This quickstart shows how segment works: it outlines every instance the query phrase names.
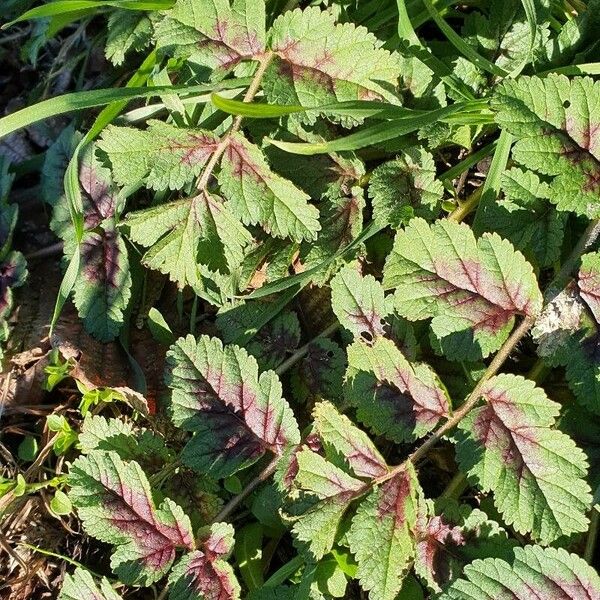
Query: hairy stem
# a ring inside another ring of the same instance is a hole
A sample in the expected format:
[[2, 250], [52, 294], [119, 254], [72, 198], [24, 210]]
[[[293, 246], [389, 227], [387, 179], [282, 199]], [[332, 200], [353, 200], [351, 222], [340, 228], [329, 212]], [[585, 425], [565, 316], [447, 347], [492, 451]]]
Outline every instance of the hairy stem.
[[[231, 136], [239, 130], [241, 126], [243, 117], [239, 115], [234, 120], [231, 126], [222, 138], [220, 142], [211, 156], [198, 182], [197, 187], [200, 191], [205, 191], [209, 181], [213, 171], [221, 157], [227, 148]], [[273, 52], [268, 51], [260, 58], [258, 67], [248, 88], [243, 98], [243, 102], [251, 102], [256, 95], [259, 89], [264, 75], [270, 63], [275, 56]]]
[[465, 401], [454, 413], [452, 417], [438, 429], [420, 446], [410, 454], [408, 458], [399, 465], [393, 468], [389, 472], [373, 481], [375, 483], [380, 483], [392, 478], [398, 473], [403, 470], [408, 462], [415, 463], [426, 455], [441, 439], [445, 434], [454, 429], [479, 401], [481, 396], [481, 392], [486, 382], [497, 373], [516, 346], [524, 337], [535, 322], [535, 317], [526, 317], [512, 333], [502, 346], [491, 362], [483, 375]]
[[[511, 334], [490, 363], [485, 372], [465, 401], [447, 422], [438, 429], [401, 464], [393, 468], [386, 474], [374, 480], [373, 483], [381, 483], [393, 477], [405, 468], [407, 462], [415, 463], [425, 456], [427, 452], [439, 442], [444, 435], [456, 427], [461, 421], [479, 401], [482, 389], [487, 381], [497, 373], [517, 345], [527, 334], [535, 322], [536, 317], [526, 317]], [[600, 218], [590, 223], [546, 292], [546, 299], [548, 299], [548, 294], [559, 285], [565, 285], [571, 272], [576, 266], [581, 256], [596, 240], [600, 234]]]

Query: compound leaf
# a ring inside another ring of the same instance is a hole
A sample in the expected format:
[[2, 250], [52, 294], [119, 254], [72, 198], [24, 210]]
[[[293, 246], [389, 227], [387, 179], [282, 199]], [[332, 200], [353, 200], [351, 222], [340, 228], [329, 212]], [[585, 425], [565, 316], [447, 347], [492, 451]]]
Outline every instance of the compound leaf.
[[309, 203], [310, 197], [289, 181], [274, 173], [270, 168], [261, 150], [246, 140], [243, 135], [236, 133], [230, 138], [222, 159], [219, 181], [223, 195], [228, 199], [230, 208], [246, 224], [260, 224], [266, 232], [276, 237], [290, 238], [296, 241], [315, 239], [320, 228], [318, 210]]
[[102, 578], [99, 588], [89, 572], [83, 568], [77, 567], [72, 575], [66, 572], [60, 593], [57, 600], [122, 600], [121, 596], [115, 592], [106, 578]]
[[150, 268], [166, 274], [181, 287], [187, 284], [196, 288], [201, 287], [201, 276], [210, 276], [210, 271], [226, 273], [238, 267], [243, 260], [245, 247], [251, 240], [251, 235], [235, 217], [219, 197], [202, 191], [197, 196], [129, 214], [124, 222], [133, 241], [150, 248], [143, 258], [143, 263]]
[[234, 528], [228, 523], [217, 523], [210, 526], [204, 533], [200, 549], [184, 555], [172, 570], [169, 576], [170, 593], [169, 600], [238, 600], [240, 596], [240, 588], [232, 568], [226, 561], [232, 550], [234, 542]]
[[471, 411], [459, 425], [460, 437], [457, 454], [461, 468], [485, 491], [493, 491], [495, 504], [505, 521], [520, 533], [529, 533], [542, 543], [547, 544], [562, 536], [587, 530], [588, 521], [586, 513], [591, 503], [590, 489], [586, 482], [587, 466], [585, 455], [568, 436], [553, 427], [559, 412], [559, 405], [549, 400], [542, 389], [536, 387], [534, 382], [515, 375], [503, 374], [489, 379], [481, 393], [487, 404]]
[[219, 138], [212, 132], [199, 129], [178, 128], [174, 125], [150, 119], [146, 130], [111, 125], [106, 128], [98, 144], [99, 148], [107, 154], [111, 163], [114, 180], [121, 186], [137, 185], [143, 182], [150, 188], [157, 190], [169, 189], [174, 190], [182, 188], [200, 174], [209, 158], [219, 144]]
[[114, 452], [95, 451], [75, 460], [69, 470], [70, 498], [88, 534], [117, 547], [111, 558], [111, 566], [122, 581], [132, 585], [148, 585], [162, 578], [172, 565], [177, 548], [194, 549], [194, 544], [190, 521], [179, 506], [166, 498], [157, 509], [154, 503], [150, 486], [144, 473], [136, 462], [125, 462]]
[[492, 558], [476, 560], [464, 569], [465, 578], [455, 582], [440, 596], [440, 600], [529, 600], [533, 597], [537, 598], [563, 600], [594, 600], [600, 593], [600, 580], [594, 569], [578, 556], [560, 548], [542, 548], [538, 546], [526, 546], [522, 548], [515, 548], [513, 562]]
[[513, 145], [513, 157], [518, 163], [541, 174], [553, 177], [548, 189], [549, 198], [559, 210], [570, 211], [592, 218], [600, 217], [600, 203], [598, 197], [600, 186], [600, 123], [597, 118], [600, 111], [600, 83], [588, 77], [575, 77], [570, 80], [564, 75], [550, 74], [546, 77], [523, 77], [503, 81], [495, 91], [491, 105], [496, 112], [495, 118], [499, 125], [520, 139]]
[[172, 391], [172, 417], [175, 424], [195, 433], [183, 451], [182, 458], [189, 466], [217, 477], [225, 477], [253, 463], [267, 451], [279, 456], [290, 445], [299, 443], [300, 438], [298, 428], [289, 405], [281, 396], [281, 384], [274, 371], [265, 371], [259, 375], [257, 361], [243, 349], [233, 345], [224, 347], [219, 339], [202, 336], [196, 341], [192, 335], [178, 340], [171, 348], [167, 356], [167, 382]]
[[398, 472], [389, 480], [374, 488], [360, 504], [352, 521], [351, 527], [347, 535], [349, 544], [358, 564], [357, 576], [363, 588], [368, 591], [370, 600], [394, 600], [402, 586], [402, 582], [415, 553], [415, 540], [413, 530], [416, 524], [419, 504], [422, 494], [413, 466], [408, 462], [406, 467]]
[[410, 363], [391, 340], [381, 337], [376, 339], [372, 346], [356, 341], [348, 348], [348, 364], [346, 393], [349, 402], [357, 408], [357, 418], [376, 433], [398, 442], [413, 440], [424, 435], [434, 427], [440, 419], [448, 415], [449, 405], [447, 396], [434, 372], [427, 365], [420, 363]]
[[385, 264], [383, 285], [386, 289], [395, 288], [396, 310], [410, 321], [433, 317], [432, 329], [445, 355], [454, 360], [475, 360], [488, 355], [499, 348], [510, 332], [516, 315], [535, 316], [541, 311], [542, 299], [531, 265], [505, 240], [494, 234], [485, 233], [477, 241], [468, 225], [441, 220], [431, 225], [419, 218], [412, 220], [405, 229], [397, 233], [392, 251]]

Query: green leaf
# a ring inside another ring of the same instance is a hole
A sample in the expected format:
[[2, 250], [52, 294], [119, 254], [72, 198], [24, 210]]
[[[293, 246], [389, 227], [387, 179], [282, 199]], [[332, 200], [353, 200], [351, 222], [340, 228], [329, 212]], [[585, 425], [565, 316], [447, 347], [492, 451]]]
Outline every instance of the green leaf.
[[77, 567], [72, 575], [66, 572], [58, 600], [122, 600], [121, 596], [115, 592], [106, 578], [102, 578], [99, 588], [95, 583], [90, 573], [82, 568]]
[[499, 67], [510, 72], [510, 77], [516, 77], [525, 66], [535, 61], [543, 51], [543, 44], [549, 38], [548, 23], [542, 19], [536, 20], [535, 3], [530, 0], [508, 0], [507, 2], [490, 4], [486, 15], [474, 11], [465, 18], [465, 24], [462, 31], [463, 38], [481, 54]]
[[27, 264], [23, 255], [19, 252], [15, 251], [11, 251], [0, 264], [0, 324], [8, 317], [12, 309], [13, 300], [12, 299], [12, 290], [23, 285], [27, 277], [28, 273], [26, 266]]
[[395, 160], [386, 162], [379, 166], [373, 171], [369, 184], [369, 193], [373, 203], [373, 216], [374, 220], [384, 226], [388, 225], [397, 228], [415, 216], [427, 218], [434, 218], [439, 211], [443, 192], [443, 185], [436, 177], [436, 171], [433, 156], [422, 147], [405, 149]]
[[[320, 267], [320, 271], [313, 276], [313, 282], [317, 285], [321, 285], [327, 282], [333, 273], [337, 271], [340, 265], [344, 264], [363, 251], [364, 246], [357, 244], [351, 252], [345, 253], [344, 257], [331, 259], [355, 242], [365, 230], [363, 215], [365, 206], [364, 191], [360, 186], [354, 186], [345, 193], [346, 184], [337, 184], [332, 185], [319, 204], [321, 229], [313, 243], [305, 243], [301, 250], [301, 259], [307, 270], [316, 267]], [[328, 268], [322, 268], [324, 264], [328, 264]]]
[[449, 409], [448, 398], [437, 377], [430, 367], [422, 363], [410, 363], [391, 340], [379, 336], [370, 346], [357, 340], [348, 349], [348, 370], [346, 376], [346, 396], [351, 405], [356, 407], [358, 420], [370, 428], [373, 432], [398, 442], [413, 440], [423, 436], [433, 428], [440, 420], [448, 415]]
[[310, 108], [299, 105], [287, 104], [274, 104], [262, 102], [245, 102], [225, 97], [215, 93], [211, 95], [211, 102], [219, 109], [229, 114], [240, 115], [249, 118], [271, 118], [284, 116], [296, 113], [324, 113], [328, 115], [339, 117], [350, 117], [358, 119], [369, 117], [386, 119], [404, 117], [414, 115], [418, 112], [413, 110], [383, 102], [363, 100], [333, 103]]
[[305, 402], [310, 399], [326, 399], [337, 401], [342, 399], [342, 384], [346, 366], [345, 353], [337, 343], [328, 338], [318, 338], [309, 344], [306, 355], [292, 373], [291, 382], [294, 393], [298, 400]]
[[252, 522], [242, 527], [237, 533], [234, 553], [235, 559], [243, 579], [248, 589], [253, 590], [261, 588], [264, 583], [264, 578], [263, 573], [266, 566], [263, 556], [263, 533], [264, 529], [262, 524], [257, 522]]
[[548, 184], [540, 180], [535, 172], [512, 168], [502, 174], [502, 188], [504, 195], [503, 200], [490, 202], [485, 211], [478, 211], [474, 228], [476, 232], [494, 231], [508, 240], [534, 264], [541, 268], [551, 267], [559, 260], [567, 217], [566, 213], [558, 212], [548, 200]]
[[452, 584], [448, 590], [440, 596], [440, 600], [529, 600], [533, 597], [566, 600], [591, 600], [600, 594], [600, 580], [593, 568], [575, 554], [570, 554], [562, 548], [542, 548], [538, 546], [527, 546], [514, 549], [514, 558], [510, 563], [504, 560], [491, 558], [483, 560], [477, 560], [465, 568], [465, 579], [461, 579]]
[[50, 507], [53, 512], [57, 515], [63, 516], [72, 513], [72, 506], [71, 502], [66, 494], [60, 490], [57, 490], [54, 496], [50, 502]]
[[600, 252], [586, 253], [582, 258], [577, 280], [579, 290], [581, 297], [585, 302], [594, 316], [596, 323], [600, 323]]
[[115, 228], [115, 221], [123, 206], [123, 198], [112, 181], [110, 171], [102, 166], [95, 155], [95, 145], [89, 145], [84, 153], [80, 167], [78, 180], [82, 201], [84, 231], [78, 244], [66, 196], [61, 196], [55, 203], [51, 225], [54, 231], [63, 238], [65, 255], [69, 260], [75, 253], [79, 254], [79, 271], [73, 285], [74, 302], [88, 332], [101, 341], [111, 341], [117, 336], [124, 322], [124, 314], [130, 298], [132, 285], [127, 250], [124, 240]]
[[126, 54], [131, 51], [139, 52], [148, 46], [151, 42], [153, 31], [153, 25], [152, 18], [142, 12], [121, 10], [117, 10], [110, 14], [107, 22], [108, 32], [105, 47], [105, 56], [113, 65], [118, 66], [124, 62]]
[[35, 459], [38, 452], [38, 446], [37, 439], [33, 436], [29, 435], [24, 437], [18, 447], [17, 452], [18, 458], [26, 462], [33, 462]]
[[296, 350], [300, 341], [301, 333], [300, 323], [295, 312], [289, 311], [283, 311], [262, 327], [247, 345], [247, 351], [256, 358], [261, 369], [275, 369], [284, 361], [287, 356]]
[[319, 402], [313, 410], [314, 428], [324, 446], [327, 455], [337, 457], [333, 462], [339, 465], [339, 460], [358, 477], [370, 479], [384, 475], [389, 471], [384, 459], [366, 434], [355, 426], [346, 416], [342, 414], [329, 402]]
[[136, 460], [143, 467], [149, 470], [155, 470], [168, 461], [173, 459], [172, 452], [165, 447], [165, 443], [163, 439], [150, 431], [144, 429], [136, 431], [130, 424], [115, 418], [107, 419], [99, 415], [92, 416], [88, 414], [85, 418], [79, 436], [79, 445], [83, 454], [89, 454], [96, 450], [116, 452], [122, 460]]
[[295, 454], [296, 470], [293, 478], [292, 498], [295, 500], [286, 507], [286, 514], [294, 522], [293, 529], [294, 536], [306, 545], [307, 549], [317, 561], [330, 551], [333, 546], [341, 519], [352, 501], [367, 489], [364, 483], [354, 478], [318, 454], [304, 447]]
[[407, 117], [366, 126], [356, 132], [343, 137], [339, 137], [331, 141], [306, 143], [302, 142], [298, 143], [269, 139], [269, 143], [289, 153], [304, 155], [312, 155], [354, 150], [374, 145], [390, 140], [394, 140], [425, 127], [461, 110], [465, 106], [460, 104], [453, 105]]
[[304, 10], [287, 11], [276, 19], [270, 31], [268, 45], [276, 55], [265, 75], [263, 88], [269, 102], [314, 107], [330, 103], [358, 100], [385, 100], [395, 103], [399, 103], [392, 90], [396, 84], [400, 73], [398, 56], [381, 48], [381, 43], [363, 27], [356, 27], [352, 23], [336, 24], [333, 15], [316, 7], [311, 7]]
[[[101, 113], [87, 136], [87, 141], [94, 139], [102, 129], [118, 115], [130, 100], [138, 98], [146, 98], [157, 97], [164, 93], [200, 94], [219, 89], [239, 88], [248, 85], [250, 80], [241, 78], [226, 82], [199, 85], [140, 87], [148, 77], [147, 64], [143, 64], [140, 72], [136, 73], [130, 87], [89, 90], [64, 94], [32, 105], [14, 112], [0, 119], [0, 139], [17, 130], [45, 119], [65, 113], [103, 105], [113, 105], [106, 108], [106, 112]], [[150, 64], [154, 62], [156, 56], [152, 53], [147, 59]], [[145, 74], [145, 78], [140, 75]]]
[[266, 232], [276, 237], [288, 237], [296, 241], [313, 240], [320, 228], [317, 209], [309, 203], [310, 197], [287, 180], [272, 172], [260, 149], [246, 140], [242, 135], [237, 133], [230, 137], [222, 159], [219, 180], [221, 190], [233, 212], [246, 224], [260, 224]]
[[186, 284], [198, 289], [203, 287], [202, 280], [203, 276], [210, 276], [210, 271], [230, 272], [239, 266], [243, 259], [243, 250], [252, 238], [248, 232], [218, 196], [203, 192], [192, 198], [181, 200], [128, 214], [124, 222], [133, 241], [150, 248], [141, 261], [148, 267], [168, 275], [170, 279], [182, 287]]
[[3, 25], [2, 29], [8, 28], [16, 23], [31, 19], [40, 19], [72, 12], [78, 12], [82, 10], [106, 7], [113, 7], [136, 11], [155, 10], [162, 10], [170, 8], [173, 4], [173, 0], [101, 0], [97, 1], [91, 0], [56, 0], [47, 4], [28, 10], [17, 18], [10, 22]]
[[520, 533], [528, 533], [545, 545], [563, 536], [586, 530], [588, 525], [587, 511], [591, 503], [590, 489], [586, 482], [587, 466], [585, 455], [568, 436], [553, 427], [559, 412], [559, 405], [549, 400], [542, 389], [535, 387], [535, 383], [515, 375], [503, 374], [492, 378], [484, 386], [481, 395], [486, 402], [485, 406], [472, 410], [459, 425], [460, 435], [457, 454], [461, 469], [486, 492], [493, 491], [495, 504], [505, 521]]
[[3, 260], [10, 250], [11, 249], [13, 234], [17, 223], [19, 208], [17, 204], [5, 204], [0, 201], [0, 260]]
[[88, 534], [116, 547], [111, 559], [111, 567], [123, 582], [132, 585], [149, 585], [161, 579], [169, 570], [174, 560], [177, 549], [194, 549], [194, 542], [189, 519], [178, 505], [166, 498], [157, 509], [154, 503], [149, 483], [137, 462], [125, 462], [114, 452], [95, 451], [75, 460], [69, 469], [70, 498]]
[[600, 83], [586, 77], [576, 77], [570, 80], [563, 75], [550, 74], [546, 77], [522, 77], [517, 80], [505, 80], [496, 90], [491, 102], [497, 123], [518, 138], [513, 149], [513, 159], [525, 167], [552, 178], [548, 188], [549, 199], [557, 206], [558, 210], [569, 211], [592, 218], [600, 216], [600, 204], [598, 200], [600, 174], [600, 145], [597, 140], [600, 132], [596, 119], [600, 106]]
[[159, 121], [151, 120], [148, 124], [148, 129], [143, 130], [127, 127], [110, 126], [106, 128], [98, 145], [101, 150], [106, 152], [111, 162], [114, 179], [121, 186], [136, 185], [144, 181], [148, 187], [159, 190], [168, 188], [174, 190], [181, 189], [201, 173], [206, 163], [217, 147], [219, 139], [214, 133], [200, 129], [191, 129], [181, 128]]
[[86, 232], [79, 248], [81, 254], [80, 273], [74, 285], [74, 302], [87, 330], [101, 341], [112, 341], [118, 334], [124, 322], [124, 313], [130, 299], [131, 279], [125, 243], [118, 231], [107, 226], [100, 232]]
[[371, 275], [362, 276], [354, 267], [346, 266], [341, 269], [331, 281], [332, 299], [332, 308], [340, 323], [357, 338], [369, 342], [385, 334], [384, 330], [385, 318], [388, 312], [381, 284]]
[[505, 240], [494, 234], [485, 233], [477, 240], [467, 225], [441, 220], [431, 225], [420, 219], [413, 219], [405, 229], [397, 233], [393, 248], [385, 264], [383, 285], [386, 289], [395, 288], [395, 307], [401, 315], [410, 320], [432, 318], [432, 331], [445, 354], [452, 360], [476, 360], [497, 350], [510, 333], [516, 315], [535, 316], [541, 311], [542, 297], [530, 264]]
[[413, 466], [408, 462], [406, 467], [398, 472], [390, 479], [373, 489], [365, 499], [360, 503], [347, 536], [349, 544], [358, 564], [357, 576], [363, 589], [369, 591], [369, 600], [394, 600], [401, 588], [411, 562], [415, 554], [415, 541], [413, 530], [416, 524], [419, 503], [423, 496]]
[[183, 55], [191, 61], [215, 70], [219, 77], [234, 68], [240, 61], [257, 58], [265, 51], [265, 0], [206, 0], [199, 4], [193, 0], [177, 0], [174, 7], [156, 29], [157, 47], [166, 49], [178, 55]]
[[202, 336], [196, 341], [191, 335], [176, 342], [167, 355], [167, 383], [172, 390], [172, 418], [176, 425], [195, 434], [184, 449], [181, 459], [189, 466], [217, 477], [225, 477], [255, 462], [268, 450], [276, 456], [282, 454], [288, 446], [299, 442], [300, 438], [298, 428], [289, 405], [281, 396], [281, 384], [274, 371], [265, 371], [259, 375], [257, 361], [239, 346], [225, 346], [216, 338]]
[[184, 555], [169, 574], [169, 600], [205, 600], [209, 599], [240, 600], [240, 587], [235, 576], [233, 569], [226, 561], [231, 553], [234, 543], [234, 530], [232, 525], [225, 523], [216, 523], [204, 530], [201, 536], [200, 549]]
[[461, 576], [466, 565], [476, 559], [492, 557], [510, 560], [513, 555], [512, 551], [517, 542], [509, 539], [503, 528], [489, 518], [484, 512], [442, 497], [435, 503], [435, 510], [429, 501], [426, 506], [422, 505], [417, 521], [416, 532], [417, 543], [414, 568], [416, 573], [433, 592], [441, 592], [447, 585]]

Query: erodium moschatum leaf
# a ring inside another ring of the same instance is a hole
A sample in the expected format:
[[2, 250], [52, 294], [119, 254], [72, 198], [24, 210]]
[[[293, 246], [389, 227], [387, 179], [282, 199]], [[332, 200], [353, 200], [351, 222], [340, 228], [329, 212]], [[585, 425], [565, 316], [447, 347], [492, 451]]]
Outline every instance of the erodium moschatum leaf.
[[289, 405], [282, 397], [281, 383], [274, 371], [259, 372], [256, 360], [240, 347], [232, 345], [224, 347], [219, 339], [202, 336], [197, 340], [190, 336], [177, 340], [167, 355], [167, 382], [172, 391], [172, 417], [175, 424], [194, 433], [183, 452], [182, 459], [191, 467], [217, 477], [225, 477], [253, 463], [266, 453], [280, 456], [288, 446], [299, 443], [300, 438], [298, 428]]

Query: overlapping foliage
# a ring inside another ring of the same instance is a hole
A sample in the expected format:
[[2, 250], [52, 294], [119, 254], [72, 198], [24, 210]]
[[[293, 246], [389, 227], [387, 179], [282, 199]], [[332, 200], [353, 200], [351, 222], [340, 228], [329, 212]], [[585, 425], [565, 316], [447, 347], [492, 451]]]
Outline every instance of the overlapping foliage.
[[[46, 154], [42, 177], [53, 231], [63, 240], [66, 272], [57, 307], [70, 295], [87, 331], [103, 343], [118, 339], [127, 350], [133, 314], [142, 326], [154, 304], [150, 282], [174, 288], [178, 307], [166, 318], [154, 307], [150, 330], [166, 350], [164, 395], [159, 416], [140, 422], [87, 414], [69, 470], [68, 496], [86, 533], [109, 547], [111, 571], [128, 589], [156, 585], [172, 600], [395, 598], [592, 600], [600, 595], [600, 579], [591, 565], [598, 524], [600, 412], [600, 257], [594, 246], [600, 230], [600, 87], [593, 35], [598, 3], [560, 3], [519, 1], [470, 3], [468, 8], [429, 2], [285, 2], [257, 0], [176, 0], [160, 12], [110, 3], [105, 55], [115, 66], [133, 64], [139, 52], [151, 52], [130, 84], [155, 86], [160, 103], [132, 110], [118, 121], [122, 106], [85, 137], [68, 127]], [[79, 568], [65, 577], [60, 598], [119, 598], [109, 582]], [[8, 252], [16, 211], [0, 201], [0, 269], [21, 268], [22, 256]], [[7, 302], [21, 275], [0, 284]]]

